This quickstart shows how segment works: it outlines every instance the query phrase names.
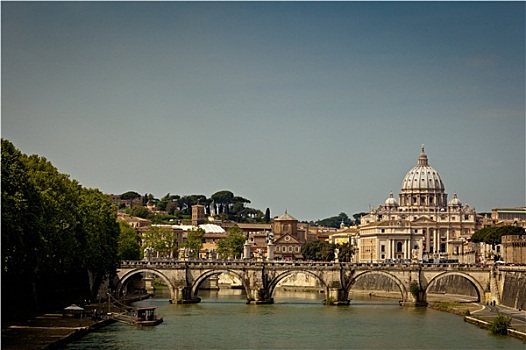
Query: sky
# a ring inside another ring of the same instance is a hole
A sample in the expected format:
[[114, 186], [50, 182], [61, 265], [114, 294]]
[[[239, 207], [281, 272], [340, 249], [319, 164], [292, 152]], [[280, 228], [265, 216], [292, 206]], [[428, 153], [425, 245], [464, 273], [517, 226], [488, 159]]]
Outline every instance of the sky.
[[423, 143], [431, 166], [439, 172], [450, 200], [455, 192], [460, 200], [483, 213], [499, 207], [525, 206], [525, 2], [50, 2], [1, 2], [1, 135], [26, 154], [38, 154], [84, 186], [115, 194], [133, 191], [161, 198], [168, 193], [181, 195], [200, 194], [208, 196], [225, 189], [252, 201], [248, 206], [262, 210], [270, 208], [272, 217], [287, 212], [301, 221], [319, 220], [344, 212], [351, 215], [382, 204], [392, 191], [397, 199], [404, 176], [416, 163]]

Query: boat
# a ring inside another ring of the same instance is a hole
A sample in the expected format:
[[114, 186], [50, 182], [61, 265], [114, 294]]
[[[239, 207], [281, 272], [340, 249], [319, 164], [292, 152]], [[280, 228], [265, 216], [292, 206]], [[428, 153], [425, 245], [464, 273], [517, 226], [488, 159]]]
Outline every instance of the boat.
[[155, 314], [155, 307], [140, 307], [135, 309], [133, 315], [131, 315], [124, 313], [115, 313], [111, 315], [114, 320], [125, 323], [133, 325], [142, 326], [155, 326], [163, 322], [163, 317], [158, 318]]
[[158, 318], [155, 314], [155, 307], [139, 307], [137, 310], [136, 324], [142, 326], [154, 326], [159, 324], [163, 322], [163, 318], [162, 317]]

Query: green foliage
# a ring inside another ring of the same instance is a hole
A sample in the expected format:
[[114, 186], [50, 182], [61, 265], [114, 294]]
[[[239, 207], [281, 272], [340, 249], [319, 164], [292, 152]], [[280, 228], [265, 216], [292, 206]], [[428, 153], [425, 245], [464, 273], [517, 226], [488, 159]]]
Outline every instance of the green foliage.
[[149, 215], [150, 214], [147, 208], [143, 206], [136, 205], [129, 208], [127, 208], [125, 212], [131, 216], [143, 218], [147, 218]]
[[33, 276], [36, 271], [38, 260], [37, 254], [43, 243], [40, 236], [40, 226], [42, 218], [42, 207], [39, 194], [37, 190], [30, 180], [27, 167], [22, 160], [22, 154], [9, 141], [2, 139], [1, 178], [1, 195], [2, 211], [1, 220], [2, 278], [5, 282], [4, 276]]
[[369, 213], [364, 212], [361, 212], [353, 214], [353, 218], [355, 219], [355, 224], [358, 225], [361, 223], [361, 217], [368, 214]]
[[129, 191], [120, 195], [120, 199], [123, 200], [132, 200], [140, 197], [142, 196], [138, 193], [133, 191]]
[[140, 238], [136, 231], [127, 223], [121, 220], [119, 223], [120, 228], [120, 232], [118, 244], [118, 252], [119, 260], [137, 260], [141, 259], [141, 253]]
[[342, 222], [343, 220], [344, 225], [348, 226], [352, 226], [352, 222], [349, 218], [348, 215], [342, 212], [337, 216], [335, 216], [317, 221], [317, 222], [314, 223], [319, 226], [329, 227], [336, 228], [340, 228]]
[[339, 253], [339, 261], [342, 262], [350, 262], [352, 258], [352, 257], [355, 253], [354, 249], [349, 242], [346, 242], [346, 243], [338, 245]]
[[412, 281], [410, 284], [410, 293], [416, 298], [418, 298], [419, 294], [421, 290], [419, 285], [416, 281]]
[[199, 253], [202, 248], [203, 244], [205, 241], [204, 236], [205, 232], [203, 229], [199, 228], [193, 228], [187, 232], [187, 236], [185, 241], [183, 245], [184, 248], [194, 252], [194, 257], [199, 257]]
[[475, 243], [483, 242], [487, 244], [491, 244], [493, 245], [501, 243], [501, 237], [504, 235], [521, 235], [526, 234], [525, 229], [521, 227], [511, 226], [491, 226], [479, 230], [473, 234], [470, 240]]
[[[8, 285], [20, 283], [22, 290], [24, 284], [32, 284], [25, 289], [34, 291], [31, 300], [35, 300], [37, 305], [40, 295], [46, 302], [54, 296], [53, 292], [57, 290], [66, 290], [72, 286], [91, 289], [87, 292], [93, 293], [104, 276], [114, 272], [118, 264], [117, 248], [119, 233], [119, 227], [116, 221], [116, 211], [109, 196], [103, 194], [97, 190], [84, 188], [76, 181], [61, 173], [45, 158], [34, 155], [28, 156], [21, 153], [8, 141], [2, 139], [2, 281]], [[16, 294], [8, 293], [8, 298], [18, 298]]]
[[160, 226], [150, 226], [147, 231], [143, 235], [143, 239], [142, 246], [146, 248], [146, 247], [150, 247], [154, 249], [158, 257], [168, 257], [173, 258], [174, 254], [177, 249], [177, 238], [173, 231], [169, 228]]
[[512, 319], [509, 317], [502, 315], [499, 314], [498, 316], [494, 318], [490, 325], [490, 330], [492, 334], [501, 335], [507, 335], [508, 331], [509, 326], [510, 327]]
[[264, 223], [270, 223], [271, 221], [270, 210], [268, 207], [265, 212], [264, 221]]
[[305, 260], [322, 261], [330, 261], [334, 260], [334, 249], [338, 247], [338, 245], [329, 243], [324, 241], [311, 241], [304, 244], [302, 248], [302, 255]]
[[221, 258], [228, 258], [232, 257], [241, 256], [243, 251], [243, 247], [246, 240], [246, 237], [243, 232], [237, 225], [228, 229], [226, 237], [221, 239], [217, 243], [217, 249], [218, 253]]

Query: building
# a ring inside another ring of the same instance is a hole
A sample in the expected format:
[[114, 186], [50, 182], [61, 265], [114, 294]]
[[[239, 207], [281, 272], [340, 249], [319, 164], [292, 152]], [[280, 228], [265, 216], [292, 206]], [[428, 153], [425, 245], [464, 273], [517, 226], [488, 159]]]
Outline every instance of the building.
[[274, 237], [274, 249], [275, 253], [274, 255], [276, 259], [283, 259], [288, 260], [301, 259], [302, 257], [301, 251], [304, 241], [298, 234], [298, 220], [286, 212], [273, 220], [272, 229]]
[[392, 191], [384, 204], [372, 209], [369, 214], [362, 216], [358, 242], [359, 254], [359, 262], [380, 261], [402, 259], [411, 259], [417, 257], [424, 260], [433, 259], [457, 259], [462, 262], [474, 262], [474, 252], [467, 242], [471, 235], [479, 228], [479, 219], [474, 208], [467, 205], [463, 205], [455, 193], [449, 202], [444, 184], [437, 170], [430, 166], [423, 145], [416, 165], [408, 171], [402, 181], [401, 191], [396, 201]]
[[516, 264], [526, 264], [526, 234], [524, 235], [505, 235], [501, 237], [502, 255], [503, 260], [507, 263]]
[[201, 205], [193, 205], [192, 208], [192, 224], [193, 226], [197, 226], [205, 223], [206, 219], [205, 214], [205, 206]]

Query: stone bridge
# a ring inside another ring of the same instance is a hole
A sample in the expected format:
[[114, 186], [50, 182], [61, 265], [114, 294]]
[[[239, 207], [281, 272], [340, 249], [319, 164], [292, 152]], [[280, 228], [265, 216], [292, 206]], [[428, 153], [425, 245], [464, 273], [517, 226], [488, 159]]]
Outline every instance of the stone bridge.
[[185, 261], [169, 260], [171, 261], [122, 261], [117, 273], [119, 280], [116, 291], [117, 295], [121, 295], [123, 288], [132, 276], [143, 273], [152, 274], [164, 280], [170, 291], [172, 303], [199, 303], [198, 291], [203, 282], [213, 276], [225, 273], [237, 276], [241, 281], [247, 296], [247, 303], [260, 304], [273, 303], [273, 294], [278, 283], [293, 274], [302, 273], [307, 274], [317, 279], [325, 290], [326, 299], [324, 303], [328, 305], [346, 305], [350, 304], [349, 294], [354, 284], [365, 275], [384, 276], [392, 280], [400, 291], [402, 305], [411, 306], [427, 306], [427, 292], [432, 285], [442, 278], [453, 275], [462, 277], [470, 283], [476, 291], [480, 302], [494, 301], [499, 305], [503, 291], [499, 289], [499, 269], [494, 266], [486, 265], [442, 264], [361, 264], [326, 262], [295, 262], [275, 261], [271, 262], [207, 260]]

